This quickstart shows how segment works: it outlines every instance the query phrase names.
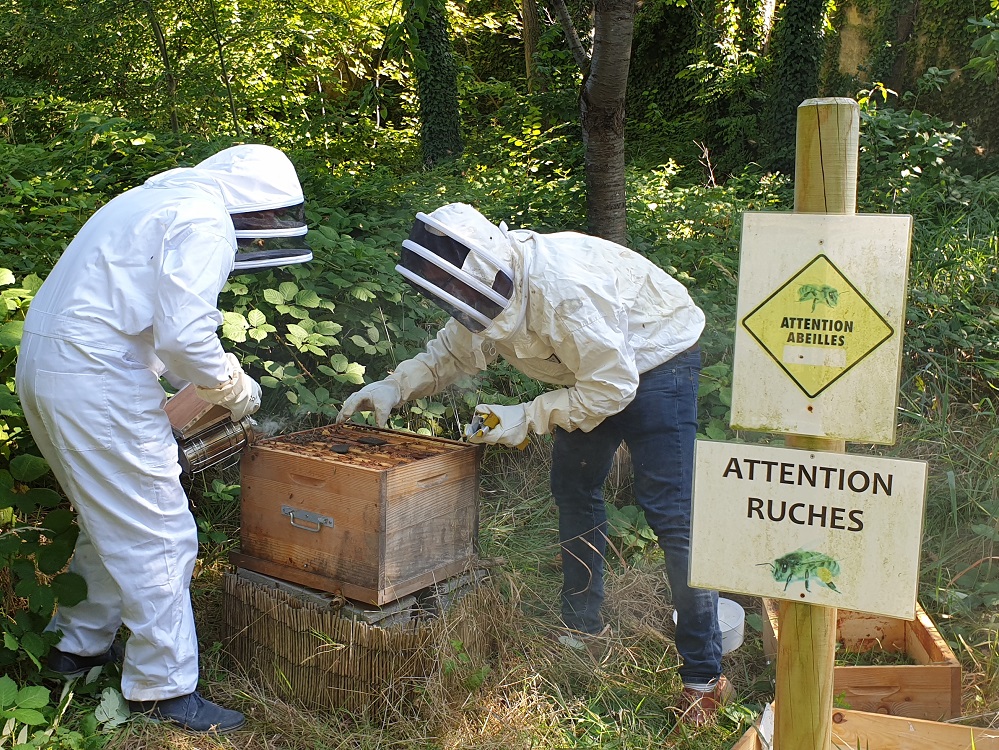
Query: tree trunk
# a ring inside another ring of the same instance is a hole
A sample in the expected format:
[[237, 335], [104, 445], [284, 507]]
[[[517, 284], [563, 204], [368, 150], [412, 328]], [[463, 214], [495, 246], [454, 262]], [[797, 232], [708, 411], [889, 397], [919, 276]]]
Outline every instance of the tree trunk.
[[197, 17], [202, 26], [212, 39], [215, 45], [219, 63], [220, 78], [226, 90], [229, 109], [235, 135], [240, 137], [241, 133], [238, 114], [233, 91], [231, 76], [226, 61], [226, 43], [225, 36], [219, 22], [218, 7], [215, 0], [208, 0], [208, 10], [211, 17], [206, 17], [194, 1], [188, 0], [187, 5], [193, 16]]
[[552, 6], [562, 28], [567, 43], [578, 67], [585, 73], [589, 69], [590, 60], [582, 45], [564, 0], [552, 0]]
[[220, 69], [221, 78], [225, 87], [234, 130], [237, 136], [241, 135], [238, 115], [233, 92], [231, 78], [226, 61], [223, 33], [219, 25], [218, 8], [215, 0], [210, 0], [209, 5], [212, 16], [211, 20], [214, 28], [213, 37], [216, 43]]
[[635, 0], [597, 0], [595, 10], [593, 51], [588, 74], [584, 78], [580, 101], [586, 172], [588, 224], [590, 233], [626, 245], [627, 228], [626, 209], [624, 128], [625, 122], [625, 104], [634, 22]]
[[774, 26], [770, 47], [771, 62], [765, 87], [767, 94], [762, 121], [765, 132], [766, 154], [766, 167], [790, 174], [794, 166], [797, 108], [800, 102], [816, 97], [818, 90], [818, 78], [824, 40], [824, 21], [827, 4], [825, 0], [788, 0]]
[[[580, 97], [580, 106], [585, 156], [588, 232], [626, 246], [627, 240], [624, 131], [626, 95], [634, 26], [635, 0], [597, 0], [595, 10], [593, 55], [587, 58], [563, 0], [551, 0], [569, 45], [584, 77]], [[615, 471], [612, 480], [616, 489], [620, 489], [623, 473], [631, 474], [630, 453], [623, 442], [615, 454]]]
[[525, 69], [528, 93], [534, 93], [538, 88], [538, 81], [534, 59], [540, 35], [540, 28], [537, 5], [537, 0], [522, 0], [523, 36], [525, 59]]
[[736, 6], [738, 11], [738, 31], [741, 49], [759, 51], [765, 47], [769, 39], [775, 8], [776, 0], [737, 0]]
[[156, 42], [157, 49], [164, 67], [164, 77], [167, 87], [167, 99], [169, 103], [169, 117], [172, 132], [177, 136], [180, 131], [176, 103], [176, 97], [177, 81], [171, 63], [165, 36], [154, 9], [151, 0], [144, 0], [147, 13]]

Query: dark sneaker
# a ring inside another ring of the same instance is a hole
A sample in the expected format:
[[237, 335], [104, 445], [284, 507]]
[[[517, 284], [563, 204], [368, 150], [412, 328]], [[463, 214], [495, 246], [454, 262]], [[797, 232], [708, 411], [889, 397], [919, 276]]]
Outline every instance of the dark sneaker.
[[186, 730], [199, 733], [226, 733], [242, 726], [245, 720], [243, 714], [237, 711], [224, 708], [203, 698], [197, 691], [183, 696], [155, 701], [129, 701], [130, 710], [134, 713], [142, 714], [153, 720], [171, 722]]
[[718, 678], [712, 690], [706, 692], [702, 692], [693, 688], [684, 687], [681, 694], [679, 707], [682, 712], [680, 716], [680, 721], [695, 726], [703, 726], [714, 720], [720, 707], [733, 699], [735, 694], [734, 688], [723, 674]]
[[51, 648], [46, 660], [47, 668], [67, 679], [79, 677], [95, 667], [103, 666], [121, 660], [122, 650], [115, 642], [106, 652], [95, 656], [82, 656], [68, 653], [55, 648]]

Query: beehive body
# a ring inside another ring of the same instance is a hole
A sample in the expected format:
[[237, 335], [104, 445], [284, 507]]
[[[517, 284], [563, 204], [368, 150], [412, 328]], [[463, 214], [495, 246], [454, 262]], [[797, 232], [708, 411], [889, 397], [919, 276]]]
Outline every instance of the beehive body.
[[[364, 602], [381, 605], [460, 572], [474, 559], [476, 548], [480, 448], [460, 442], [352, 425], [312, 430], [257, 442], [242, 459], [241, 551], [232, 558], [241, 567]], [[347, 446], [347, 453], [334, 453], [334, 446]], [[379, 446], [365, 441], [382, 440]]]

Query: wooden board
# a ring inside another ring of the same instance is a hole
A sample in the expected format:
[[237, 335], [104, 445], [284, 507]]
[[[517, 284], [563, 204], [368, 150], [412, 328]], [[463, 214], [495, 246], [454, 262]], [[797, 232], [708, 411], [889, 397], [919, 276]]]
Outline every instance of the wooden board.
[[[999, 750], [999, 731], [985, 728], [956, 725], [898, 716], [892, 716], [853, 710], [832, 709], [832, 738], [830, 750], [852, 750], [856, 748], [875, 750]], [[751, 728], [730, 750], [769, 750], [760, 739], [755, 728]]]
[[[479, 447], [467, 443], [345, 424], [256, 442], [241, 461], [241, 550], [246, 568], [373, 604], [383, 604], [462, 570], [476, 555], [478, 521]], [[348, 446], [347, 454], [332, 453], [333, 445]], [[362, 442], [373, 438], [383, 442], [377, 446]], [[321, 517], [330, 523], [309, 521]]]
[[278, 579], [303, 585], [317, 590], [339, 595], [355, 601], [380, 606], [394, 602], [410, 594], [459, 574], [474, 566], [475, 560], [459, 560], [395, 584], [391, 583], [378, 589], [356, 585], [347, 581], [339, 580], [296, 567], [281, 565], [269, 560], [254, 558], [238, 552], [231, 552], [229, 558], [233, 565]]
[[228, 409], [205, 401], [199, 397], [194, 384], [188, 384], [168, 400], [165, 409], [175, 434], [184, 437], [188, 437], [230, 418], [230, 413]]
[[[916, 664], [908, 665], [835, 666], [833, 695], [854, 710], [937, 721], [959, 717], [961, 713], [961, 690], [962, 672], [960, 663], [927, 614], [917, 603], [916, 607], [917, 617], [912, 622], [844, 610], [837, 610], [837, 640], [842, 642], [846, 651], [857, 653], [879, 650], [905, 654]], [[778, 639], [777, 600], [764, 599], [764, 651], [771, 659], [776, 655]]]

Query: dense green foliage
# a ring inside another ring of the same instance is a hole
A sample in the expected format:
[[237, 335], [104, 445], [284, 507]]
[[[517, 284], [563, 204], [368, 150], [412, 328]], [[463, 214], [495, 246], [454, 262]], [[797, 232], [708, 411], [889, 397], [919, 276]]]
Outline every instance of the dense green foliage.
[[[968, 21], [988, 14], [990, 4], [968, 0], [923, 0], [919, 5], [919, 11], [911, 36], [906, 39], [903, 47], [905, 55], [899, 67], [901, 74], [890, 80], [898, 86], [896, 90], [903, 91], [914, 87], [914, 79], [925, 69], [934, 68], [962, 71], [973, 55], [973, 41], [982, 34]], [[993, 115], [999, 106], [999, 88], [971, 75], [956, 75], [953, 85], [927, 94], [920, 106], [931, 111], [946, 111], [949, 119], [972, 124], [978, 141], [994, 143], [999, 135], [999, 127]], [[994, 15], [996, 9], [994, 2], [990, 7]]]
[[[354, 7], [323, 0], [296, 5], [270, 0], [132, 4], [111, 0], [68, 5], [47, 0], [15, 0], [13, 12], [0, 15], [0, 63], [8, 73], [0, 83], [0, 380], [0, 668], [18, 682], [0, 681], [0, 715], [24, 710], [13, 730], [48, 747], [87, 747], [118, 720], [112, 691], [78, 728], [58, 724], [70, 697], [45, 698], [36, 689], [43, 657], [57, 637], [42, 630], [54, 607], [85, 596], [82, 581], [64, 570], [77, 534], [73, 514], [26, 429], [12, 381], [22, 320], [32, 295], [75, 232], [106, 201], [163, 169], [189, 165], [234, 142], [263, 140], [286, 149], [302, 176], [315, 261], [306, 266], [232, 278], [218, 302], [226, 317], [220, 335], [264, 387], [263, 419], [270, 430], [329, 421], [346, 395], [418, 351], [444, 320], [443, 312], [411, 294], [393, 268], [415, 212], [453, 201], [471, 202], [496, 222], [542, 230], [579, 230], [587, 225], [577, 99], [580, 77], [555, 26], [544, 28], [536, 63], [545, 85], [526, 95], [514, 8], [484, 0], [464, 8], [430, 3], [426, 23], [385, 2]], [[629, 97], [628, 244], [684, 282], [708, 317], [700, 395], [701, 435], [739, 440], [728, 428], [741, 212], [791, 209], [791, 174], [757, 165], [787, 152], [798, 99], [817, 93], [820, 50], [796, 46], [797, 34], [822, 39], [825, 2], [788, 3], [767, 49], [761, 2], [645, 2], [639, 15]], [[999, 176], [975, 148], [981, 140], [973, 129], [927, 113], [955, 87], [948, 68], [932, 69], [892, 96], [888, 79], [846, 92], [862, 101], [859, 212], [914, 214], [915, 220], [900, 420], [906, 429], [934, 428], [958, 411], [994, 421], [999, 342]], [[434, 398], [409, 403], [391, 418], [393, 426], [457, 438], [475, 403], [529, 400], [545, 387], [502, 364]], [[981, 545], [995, 542], [999, 501], [948, 453], [931, 474], [931, 519], [964, 525]], [[233, 542], [231, 518], [239, 487], [214, 475], [192, 487], [205, 558], [221, 559]], [[964, 45], [984, 87], [997, 58], [993, 17], [959, 29], [950, 21], [938, 33]], [[644, 519], [625, 500], [611, 512], [619, 547], [628, 558], [653, 548]], [[994, 605], [995, 597], [965, 576], [961, 598], [924, 583], [924, 593], [955, 616]], [[429, 94], [421, 73], [439, 75], [448, 23], [454, 36], [443, 94]], [[927, 568], [943, 575], [939, 557]], [[422, 111], [440, 105], [438, 120]], [[999, 586], [982, 566], [987, 585]]]
[[[0, 63], [5, 71], [0, 96], [14, 96], [38, 92], [55, 93], [77, 102], [106, 101], [111, 113], [142, 121], [154, 129], [167, 130], [175, 120], [182, 132], [212, 137], [220, 133], [255, 137], [276, 127], [297, 129], [307, 138], [310, 118], [330, 104], [358, 98], [364, 114], [376, 105], [384, 118], [400, 116], [399, 88], [374, 84], [398, 76], [398, 65], [379, 58], [378, 51], [386, 40], [386, 25], [393, 20], [393, 5], [385, 2], [366, 3], [363, 7], [320, 0], [302, 5], [270, 0], [242, 4], [225, 0], [172, 3], [155, 0], [133, 3], [120, 0], [95, 0], [77, 5], [45, 0], [15, 0], [0, 25]], [[356, 115], [343, 124], [350, 127]]]
[[985, 73], [992, 53], [980, 54], [990, 39], [990, 23], [995, 21], [996, 3], [971, 0], [848, 0], [837, 3], [830, 22], [840, 32], [848, 16], [859, 14], [863, 21], [859, 28], [867, 53], [862, 59], [853, 61], [859, 66], [856, 74], [839, 70], [839, 36], [826, 48], [823, 81], [824, 91], [830, 95], [853, 95], [857, 89], [878, 81], [895, 92], [917, 91], [919, 79], [930, 70], [940, 70], [951, 85], [920, 92], [920, 107], [949, 119], [972, 125], [972, 138], [979, 143], [995, 144], [999, 128], [993, 115], [999, 105], [999, 90]]

